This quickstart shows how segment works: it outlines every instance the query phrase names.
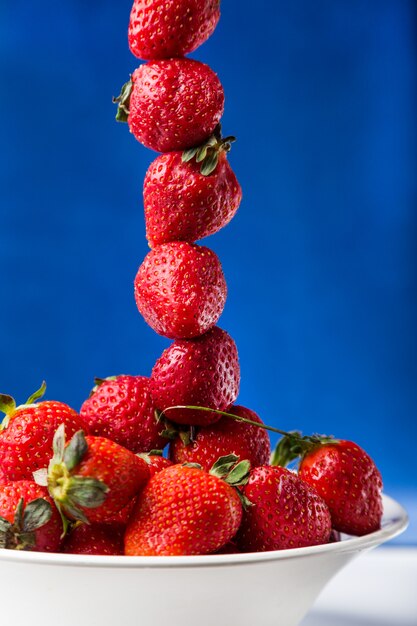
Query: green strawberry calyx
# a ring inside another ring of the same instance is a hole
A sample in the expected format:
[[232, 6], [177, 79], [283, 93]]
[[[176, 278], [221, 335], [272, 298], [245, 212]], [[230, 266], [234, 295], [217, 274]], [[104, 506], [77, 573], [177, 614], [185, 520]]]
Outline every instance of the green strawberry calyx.
[[[245, 460], [239, 461], [239, 457], [234, 454], [230, 454], [218, 458], [209, 471], [209, 474], [224, 481], [236, 490], [243, 506], [246, 509], [252, 505], [252, 504], [239, 488], [245, 485], [248, 481], [250, 470], [250, 464], [249, 460]], [[184, 463], [183, 466], [202, 470], [203, 469], [201, 465], [197, 463]]]
[[19, 410], [35, 406], [37, 401], [43, 397], [46, 391], [46, 382], [43, 380], [41, 387], [37, 390], [28, 398], [24, 404], [17, 406], [14, 398], [7, 394], [0, 394], [0, 412], [4, 413], [5, 417], [0, 425], [0, 431], [6, 429], [14, 413]]
[[275, 466], [280, 466], [285, 467], [293, 461], [297, 459], [301, 459], [313, 450], [322, 445], [337, 444], [338, 440], [331, 436], [315, 434], [308, 436], [304, 436], [298, 431], [290, 431], [280, 439], [271, 455], [270, 465]]
[[133, 84], [131, 78], [124, 84], [121, 89], [120, 95], [112, 99], [113, 103], [118, 104], [116, 116], [116, 121], [121, 122], [127, 122], [129, 116], [130, 100]]
[[25, 506], [23, 496], [19, 501], [15, 511], [14, 521], [10, 522], [4, 518], [0, 516], [0, 548], [20, 550], [29, 550], [36, 546], [36, 538], [35, 531], [45, 525], [50, 519], [52, 515], [52, 509], [50, 504], [44, 498], [38, 498], [30, 502]]
[[151, 462], [151, 457], [155, 456], [162, 457], [163, 455], [163, 450], [157, 449], [153, 449], [148, 452], [144, 452], [136, 453], [136, 456], [142, 459], [149, 465]]
[[110, 376], [105, 378], [95, 377], [94, 380], [95, 385], [92, 389], [89, 395], [89, 397], [93, 396], [94, 394], [102, 384], [103, 384], [107, 382], [118, 380], [116, 379], [120, 377], [113, 375], [115, 376]]
[[238, 456], [234, 454], [230, 454], [221, 457], [215, 462], [209, 472], [212, 475], [216, 476], [224, 481], [235, 489], [245, 510], [252, 506], [252, 502], [245, 496], [239, 488], [247, 484], [250, 472], [250, 461], [247, 459], [240, 461]]
[[230, 454], [221, 457], [214, 463], [209, 472], [212, 475], [222, 479], [230, 485], [236, 487], [242, 486], [246, 484], [250, 473], [250, 464], [249, 460], [245, 460], [239, 461], [239, 456], [234, 454]]
[[159, 433], [160, 436], [170, 440], [174, 440], [178, 437], [181, 439], [184, 445], [189, 445], [195, 439], [196, 429], [194, 426], [181, 426], [174, 423], [167, 419], [163, 411], [155, 409], [154, 414], [156, 422], [161, 424], [162, 429]]
[[103, 504], [109, 490], [106, 484], [96, 478], [77, 475], [74, 471], [84, 458], [88, 450], [88, 446], [83, 430], [77, 431], [67, 445], [65, 441], [65, 427], [62, 423], [54, 434], [53, 449], [54, 454], [49, 464], [47, 471], [43, 470], [34, 473], [34, 479], [39, 484], [45, 484], [59, 511], [63, 522], [63, 536], [67, 532], [70, 520], [74, 520], [86, 523], [90, 523], [83, 509], [95, 508]]
[[264, 429], [282, 436], [277, 445], [271, 457], [270, 465], [279, 465], [284, 467], [297, 458], [303, 457], [309, 452], [321, 445], [338, 444], [338, 440], [332, 436], [320, 435], [316, 434], [303, 436], [299, 431], [286, 431], [227, 412], [207, 407], [187, 405], [177, 405], [166, 408], [158, 413], [161, 420], [170, 411], [176, 409], [201, 410], [201, 411], [215, 413], [231, 419]]
[[196, 163], [201, 163], [200, 172], [203, 176], [208, 176], [214, 172], [218, 164], [220, 155], [223, 151], [226, 153], [230, 151], [232, 143], [236, 141], [236, 137], [232, 136], [222, 137], [221, 130], [221, 124], [219, 123], [212, 134], [206, 142], [199, 146], [190, 148], [186, 150], [182, 153], [182, 162], [185, 163], [195, 159]]
[[95, 385], [94, 389], [96, 389], [101, 385], [104, 383], [111, 381], [116, 381], [119, 376], [114, 375], [105, 378], [95, 377], [94, 379]]

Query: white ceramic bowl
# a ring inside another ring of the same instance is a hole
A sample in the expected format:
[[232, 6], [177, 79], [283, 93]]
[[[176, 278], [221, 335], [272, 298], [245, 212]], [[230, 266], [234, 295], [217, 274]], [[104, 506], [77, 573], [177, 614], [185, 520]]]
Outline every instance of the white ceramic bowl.
[[175, 626], [294, 626], [300, 622], [328, 581], [355, 556], [394, 537], [406, 528], [409, 519], [403, 508], [391, 498], [384, 496], [384, 516], [381, 530], [359, 538], [345, 537], [341, 542], [305, 548], [259, 553], [181, 557], [116, 557], [50, 554], [0, 550], [1, 624], [46, 626]]

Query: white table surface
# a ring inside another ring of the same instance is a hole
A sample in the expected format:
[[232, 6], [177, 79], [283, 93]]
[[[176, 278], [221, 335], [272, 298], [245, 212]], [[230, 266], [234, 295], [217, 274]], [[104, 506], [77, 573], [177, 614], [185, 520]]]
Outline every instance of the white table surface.
[[417, 626], [417, 547], [410, 548], [402, 547], [382, 547], [360, 555], [334, 578], [321, 594], [310, 613], [302, 622], [300, 626]]

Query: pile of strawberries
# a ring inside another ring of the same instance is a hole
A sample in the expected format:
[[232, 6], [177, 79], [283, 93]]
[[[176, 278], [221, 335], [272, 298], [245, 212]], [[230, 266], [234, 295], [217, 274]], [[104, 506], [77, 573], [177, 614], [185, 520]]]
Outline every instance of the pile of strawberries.
[[[96, 385], [78, 413], [62, 402], [42, 400], [45, 384], [20, 407], [6, 394], [0, 395], [0, 409], [6, 414], [0, 430], [0, 548], [88, 554], [133, 555], [187, 555], [274, 550], [315, 545], [337, 540], [339, 532], [362, 535], [379, 529], [382, 515], [381, 476], [372, 459], [356, 443], [316, 435], [308, 436], [267, 427], [253, 410], [236, 405], [241, 378], [236, 345], [227, 332], [216, 326], [225, 304], [227, 290], [221, 264], [215, 252], [194, 242], [216, 232], [232, 220], [241, 202], [241, 188], [226, 158], [234, 138], [222, 138], [220, 124], [225, 99], [219, 78], [207, 65], [185, 57], [211, 36], [219, 19], [219, 0], [134, 0], [129, 27], [129, 46], [134, 55], [146, 61], [134, 72], [117, 99], [117, 120], [128, 122], [131, 132], [144, 145], [161, 153], [149, 167], [144, 184], [146, 234], [151, 249], [137, 272], [134, 288], [138, 310], [155, 332], [174, 340], [155, 363], [150, 377], [124, 375], [95, 380]], [[269, 429], [282, 435], [271, 458]], [[299, 460], [297, 472], [285, 466]]]

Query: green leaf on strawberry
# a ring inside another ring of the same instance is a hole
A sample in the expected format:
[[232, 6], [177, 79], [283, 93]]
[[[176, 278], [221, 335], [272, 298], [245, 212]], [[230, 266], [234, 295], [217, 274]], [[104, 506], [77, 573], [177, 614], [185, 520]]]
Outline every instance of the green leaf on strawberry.
[[235, 466], [239, 458], [239, 457], [233, 454], [231, 454], [219, 458], [213, 465], [210, 471], [211, 474], [220, 478], [225, 478], [229, 474], [232, 467]]
[[53, 446], [54, 455], [49, 463], [48, 472], [48, 489], [56, 504], [61, 515], [64, 527], [64, 535], [67, 531], [69, 522], [68, 517], [88, 524], [88, 519], [81, 508], [94, 508], [102, 505], [106, 498], [108, 487], [101, 481], [95, 478], [74, 475], [70, 474], [81, 462], [87, 453], [88, 447], [83, 431], [77, 431], [67, 446], [65, 446], [65, 428], [62, 424], [57, 430], [54, 437]]
[[[0, 394], [0, 410], [1, 412], [6, 414], [6, 416], [10, 413], [14, 411], [16, 408], [16, 403], [13, 397], [7, 394]], [[5, 421], [4, 419], [3, 422]]]
[[203, 176], [208, 176], [213, 173], [216, 169], [219, 161], [219, 157], [222, 152], [229, 152], [231, 148], [231, 144], [237, 139], [233, 136], [222, 138], [221, 133], [221, 124], [219, 123], [210, 137], [204, 143], [199, 146], [185, 150], [182, 154], [182, 162], [184, 163], [189, 162], [195, 159], [196, 163], [201, 163], [200, 172]]
[[113, 98], [113, 103], [117, 103], [118, 107], [116, 117], [116, 121], [121, 122], [128, 122], [129, 113], [130, 99], [133, 85], [131, 79], [122, 86], [120, 95]]
[[30, 405], [35, 403], [43, 397], [46, 391], [46, 383], [47, 382], [43, 381], [40, 388], [33, 393], [27, 400], [25, 404], [26, 405]]
[[35, 531], [46, 524], [51, 519], [52, 513], [51, 505], [44, 498], [38, 498], [30, 502], [25, 506], [23, 496], [19, 501], [16, 508], [13, 523], [0, 516], [0, 548], [23, 550], [33, 548], [36, 543]]
[[283, 436], [278, 442], [274, 451], [271, 456], [270, 465], [285, 467], [293, 461], [302, 458], [308, 453], [320, 446], [330, 444], [337, 444], [339, 441], [332, 436], [318, 435], [303, 436], [299, 431], [290, 431]]
[[244, 460], [234, 466], [230, 472], [227, 477], [227, 481], [229, 485], [236, 486], [241, 486], [247, 483], [248, 478], [250, 470], [250, 463], [248, 460]]
[[[237, 488], [246, 484], [248, 480], [250, 471], [250, 462], [247, 460], [243, 460], [239, 462], [239, 457], [234, 454], [230, 454], [221, 457], [215, 462], [209, 472], [212, 475], [225, 481], [226, 483], [235, 488], [244, 509], [246, 509], [253, 504], [243, 494], [243, 493]], [[186, 466], [193, 465], [188, 463], [187, 462]]]
[[0, 412], [5, 413], [5, 417], [0, 425], [0, 430], [4, 430], [8, 425], [11, 417], [14, 412], [18, 409], [22, 409], [29, 406], [33, 405], [40, 399], [44, 396], [46, 389], [46, 383], [47, 382], [43, 381], [41, 387], [30, 396], [23, 405], [17, 406], [15, 399], [11, 396], [7, 394], [0, 394]]

